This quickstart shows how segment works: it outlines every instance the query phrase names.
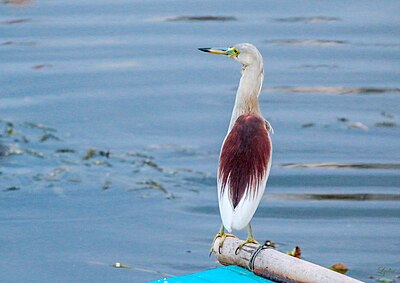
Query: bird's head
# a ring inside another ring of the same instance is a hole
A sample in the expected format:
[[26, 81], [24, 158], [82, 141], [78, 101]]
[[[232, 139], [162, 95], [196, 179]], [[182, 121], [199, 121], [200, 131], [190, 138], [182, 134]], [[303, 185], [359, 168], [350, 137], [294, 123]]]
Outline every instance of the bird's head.
[[240, 43], [228, 48], [199, 48], [200, 51], [206, 52], [214, 54], [227, 56], [236, 60], [245, 66], [249, 66], [254, 65], [262, 66], [262, 56], [258, 50], [255, 46], [249, 43]]

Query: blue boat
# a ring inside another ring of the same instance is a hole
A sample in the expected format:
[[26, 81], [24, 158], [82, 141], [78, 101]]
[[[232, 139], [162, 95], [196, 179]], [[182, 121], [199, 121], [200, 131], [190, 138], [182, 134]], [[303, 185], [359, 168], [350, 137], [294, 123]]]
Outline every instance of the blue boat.
[[187, 282], [194, 283], [273, 283], [273, 281], [268, 280], [258, 276], [247, 270], [238, 266], [231, 265], [209, 270], [203, 271], [198, 273], [170, 278], [166, 278], [150, 282], [151, 283], [189, 283]]

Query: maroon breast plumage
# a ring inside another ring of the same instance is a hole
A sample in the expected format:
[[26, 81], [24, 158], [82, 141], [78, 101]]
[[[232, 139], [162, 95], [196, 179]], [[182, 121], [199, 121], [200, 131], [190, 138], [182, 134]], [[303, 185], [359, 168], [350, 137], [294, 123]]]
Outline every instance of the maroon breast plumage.
[[219, 180], [221, 184], [221, 196], [227, 187], [229, 187], [229, 197], [234, 208], [235, 208], [244, 196], [251, 197], [255, 197], [261, 180], [265, 177], [271, 156], [271, 142], [267, 128], [266, 121], [258, 115], [246, 114], [238, 117], [233, 127], [226, 138], [221, 150], [218, 173]]

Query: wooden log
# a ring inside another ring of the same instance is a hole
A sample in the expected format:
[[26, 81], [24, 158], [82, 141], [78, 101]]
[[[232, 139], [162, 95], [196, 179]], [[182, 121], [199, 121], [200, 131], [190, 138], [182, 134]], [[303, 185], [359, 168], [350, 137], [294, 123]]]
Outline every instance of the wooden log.
[[271, 247], [263, 247], [253, 244], [247, 244], [236, 253], [238, 247], [243, 241], [237, 238], [231, 237], [227, 237], [219, 253], [219, 243], [222, 238], [217, 238], [213, 247], [213, 253], [222, 265], [236, 265], [253, 271], [255, 274], [273, 281], [278, 282], [293, 283], [291, 282], [318, 283], [331, 282], [340, 283], [360, 283], [361, 281], [355, 279], [315, 264], [280, 252]]

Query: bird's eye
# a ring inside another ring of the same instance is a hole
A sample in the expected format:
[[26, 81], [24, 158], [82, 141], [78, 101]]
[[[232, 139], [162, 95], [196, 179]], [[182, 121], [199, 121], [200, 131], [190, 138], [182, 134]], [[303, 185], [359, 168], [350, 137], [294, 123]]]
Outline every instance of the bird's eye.
[[239, 54], [239, 50], [235, 48], [234, 50], [233, 50], [235, 54]]

